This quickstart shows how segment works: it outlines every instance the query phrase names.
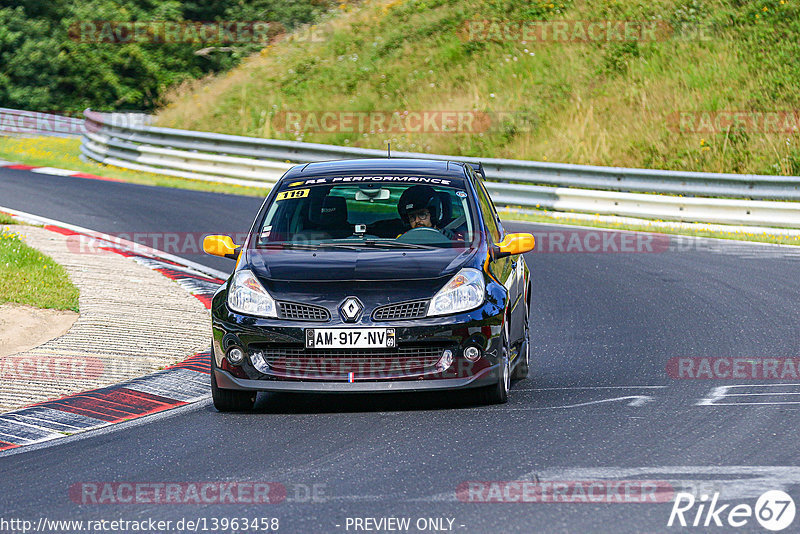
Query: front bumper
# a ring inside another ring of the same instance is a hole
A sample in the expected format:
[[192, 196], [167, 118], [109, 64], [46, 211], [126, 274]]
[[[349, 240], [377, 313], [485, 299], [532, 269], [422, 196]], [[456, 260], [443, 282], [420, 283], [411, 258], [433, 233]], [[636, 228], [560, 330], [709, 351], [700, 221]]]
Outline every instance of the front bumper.
[[[386, 322], [372, 322], [366, 312], [360, 323], [346, 324], [334, 320], [322, 323], [257, 318], [234, 313], [227, 307], [225, 291], [221, 291], [214, 298], [212, 309], [214, 371], [218, 387], [225, 389], [261, 391], [350, 392], [389, 392], [464, 389], [494, 384], [498, 381], [501, 337], [505, 309], [492, 298], [475, 310], [450, 316]], [[331, 328], [388, 327], [395, 329], [396, 351], [380, 349], [380, 365], [375, 366], [376, 357], [368, 351], [350, 351], [343, 349], [320, 351], [305, 348], [305, 328]], [[452, 364], [445, 369], [431, 365], [431, 355], [440, 354], [448, 349], [452, 355]], [[240, 365], [232, 365], [224, 355], [233, 346], [241, 348], [247, 356]], [[275, 365], [255, 367], [250, 358], [259, 353], [270, 356]], [[481, 357], [474, 363], [463, 357], [465, 347], [474, 346], [480, 349]], [[403, 359], [402, 354], [425, 354], [425, 359], [420, 356]], [[274, 360], [284, 354], [285, 360]], [[342, 366], [344, 360], [350, 367]]]
[[497, 382], [497, 374], [499, 366], [495, 365], [484, 369], [472, 377], [460, 378], [448, 378], [425, 380], [395, 380], [347, 382], [335, 381], [301, 381], [248, 379], [236, 378], [226, 371], [219, 369], [214, 370], [218, 388], [251, 391], [326, 393], [385, 393], [434, 391], [468, 389], [492, 385]]

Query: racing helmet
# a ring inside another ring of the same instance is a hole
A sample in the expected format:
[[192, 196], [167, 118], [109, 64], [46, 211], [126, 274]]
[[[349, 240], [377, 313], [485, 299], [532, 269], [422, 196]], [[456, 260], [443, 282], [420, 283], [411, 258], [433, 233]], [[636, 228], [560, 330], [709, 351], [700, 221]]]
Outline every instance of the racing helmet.
[[410, 187], [403, 192], [398, 203], [398, 211], [404, 223], [409, 224], [408, 212], [424, 209], [428, 209], [431, 216], [431, 224], [436, 227], [441, 220], [442, 208], [441, 200], [432, 186], [420, 184]]

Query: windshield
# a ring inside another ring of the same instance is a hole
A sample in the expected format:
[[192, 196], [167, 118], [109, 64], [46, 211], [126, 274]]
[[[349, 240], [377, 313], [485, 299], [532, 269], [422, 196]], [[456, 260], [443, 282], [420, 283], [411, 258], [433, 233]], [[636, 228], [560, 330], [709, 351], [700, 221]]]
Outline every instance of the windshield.
[[[463, 180], [410, 177], [338, 177], [331, 178], [308, 179], [283, 184], [269, 207], [259, 229], [255, 247], [288, 246], [315, 248], [330, 247], [417, 248], [440, 247], [462, 247], [472, 243], [475, 226]], [[403, 179], [408, 180], [401, 183], [392, 183]]]

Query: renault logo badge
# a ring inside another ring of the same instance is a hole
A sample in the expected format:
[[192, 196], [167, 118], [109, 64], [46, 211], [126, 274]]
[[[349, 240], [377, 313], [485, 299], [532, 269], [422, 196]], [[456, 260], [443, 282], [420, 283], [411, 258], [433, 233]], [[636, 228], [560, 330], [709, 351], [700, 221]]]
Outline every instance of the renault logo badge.
[[357, 297], [347, 297], [342, 303], [339, 308], [340, 314], [345, 322], [356, 322], [359, 318], [363, 310], [363, 305]]

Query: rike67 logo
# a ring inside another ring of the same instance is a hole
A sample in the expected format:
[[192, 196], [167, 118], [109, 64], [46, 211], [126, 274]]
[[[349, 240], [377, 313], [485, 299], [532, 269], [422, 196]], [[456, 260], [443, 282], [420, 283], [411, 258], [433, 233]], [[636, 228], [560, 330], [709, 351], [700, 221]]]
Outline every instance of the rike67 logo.
[[709, 502], [709, 495], [701, 495], [699, 499], [689, 493], [677, 493], [667, 526], [721, 527], [728, 526], [737, 528], [747, 525], [753, 517], [764, 528], [771, 531], [782, 531], [793, 523], [796, 512], [795, 504], [791, 496], [781, 490], [772, 490], [764, 493], [757, 500], [754, 508], [747, 504], [730, 504], [718, 505], [719, 493], [715, 493]]

